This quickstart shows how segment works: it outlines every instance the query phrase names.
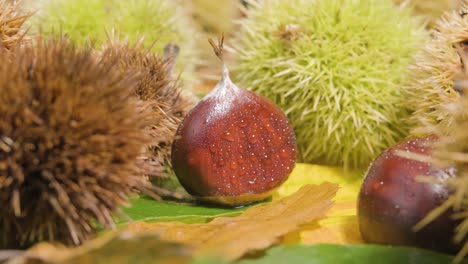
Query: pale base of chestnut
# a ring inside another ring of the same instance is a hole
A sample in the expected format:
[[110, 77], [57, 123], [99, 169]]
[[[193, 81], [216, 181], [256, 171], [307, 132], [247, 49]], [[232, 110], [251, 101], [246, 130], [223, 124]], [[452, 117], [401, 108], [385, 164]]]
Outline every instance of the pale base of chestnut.
[[245, 194], [237, 196], [198, 196], [197, 199], [204, 202], [226, 206], [233, 207], [238, 207], [247, 205], [265, 200], [273, 195], [273, 194], [278, 188], [273, 189], [262, 193], [256, 194]]

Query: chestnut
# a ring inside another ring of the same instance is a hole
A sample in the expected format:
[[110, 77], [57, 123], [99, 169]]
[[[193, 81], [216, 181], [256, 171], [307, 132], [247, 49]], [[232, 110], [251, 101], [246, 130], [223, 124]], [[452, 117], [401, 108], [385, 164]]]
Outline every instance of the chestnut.
[[[172, 147], [171, 162], [177, 177], [187, 192], [203, 201], [232, 206], [240, 206], [268, 198], [276, 188], [280, 186], [288, 177], [294, 167], [296, 158], [296, 144], [294, 132], [285, 114], [275, 105], [265, 98], [245, 89], [237, 87], [230, 79], [227, 67], [224, 65], [222, 78], [214, 89], [197, 104], [187, 115], [178, 127]], [[211, 42], [216, 54], [221, 57], [222, 51], [222, 39], [218, 46]]]
[[[414, 138], [400, 143], [386, 150], [375, 159], [368, 170], [361, 188], [358, 199], [358, 218], [360, 231], [363, 239], [369, 243], [418, 247], [448, 253], [455, 253], [459, 248], [452, 239], [457, 222], [451, 218], [452, 212], [446, 211], [429, 224], [418, 231], [414, 230], [415, 225], [446, 200], [451, 192], [443, 180], [455, 176], [455, 169], [451, 167], [445, 168], [437, 168], [430, 163], [401, 155], [402, 151], [414, 153], [431, 157], [433, 150], [433, 143], [437, 141], [437, 137], [432, 135], [422, 138]], [[428, 181], [422, 181], [417, 178], [418, 176], [432, 179]]]

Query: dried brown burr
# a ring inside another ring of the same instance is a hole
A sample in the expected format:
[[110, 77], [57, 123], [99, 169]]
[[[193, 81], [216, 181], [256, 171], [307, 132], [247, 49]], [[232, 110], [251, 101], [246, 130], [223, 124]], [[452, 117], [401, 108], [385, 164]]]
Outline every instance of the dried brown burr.
[[128, 196], [140, 191], [147, 191], [151, 187], [142, 175], [138, 160], [150, 139], [145, 130], [151, 123], [151, 112], [131, 94], [138, 81], [133, 74], [123, 74], [115, 68], [115, 61], [97, 58], [90, 49], [78, 49], [64, 39], [54, 40], [38, 40], [34, 46], [17, 48], [10, 52], [0, 52], [0, 143], [0, 223], [2, 235], [0, 243], [2, 247], [21, 247], [37, 241], [57, 241], [72, 245], [79, 244], [93, 236], [96, 224], [109, 228], [114, 228], [113, 214], [123, 205], [128, 204]]
[[22, 14], [19, 10], [19, 1], [0, 0], [0, 49], [5, 49], [10, 50], [16, 46], [22, 43], [27, 43], [30, 39], [26, 35], [26, 31], [22, 27], [25, 22], [32, 14]]
[[[167, 45], [162, 56], [144, 48], [141, 41], [131, 45], [128, 41], [120, 40], [117, 38], [112, 38], [104, 47], [102, 53], [104, 57], [111, 58], [117, 62], [117, 66], [122, 73], [135, 72], [138, 74], [138, 82], [134, 92], [135, 96], [144, 104], [152, 109], [152, 122], [146, 129], [152, 140], [147, 146], [148, 150], [145, 157], [146, 170], [145, 172], [157, 186], [166, 178], [173, 176], [170, 161], [171, 147], [175, 132], [182, 119], [196, 102], [195, 96], [183, 90], [177, 77], [173, 72], [175, 62], [179, 49], [177, 45], [173, 44]], [[172, 196], [176, 194], [172, 191], [157, 187], [156, 192], [162, 196]]]

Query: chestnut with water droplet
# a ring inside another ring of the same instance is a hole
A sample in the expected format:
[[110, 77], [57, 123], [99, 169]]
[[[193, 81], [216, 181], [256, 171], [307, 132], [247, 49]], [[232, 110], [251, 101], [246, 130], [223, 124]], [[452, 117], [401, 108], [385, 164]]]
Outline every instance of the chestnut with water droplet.
[[[172, 164], [177, 177], [187, 192], [203, 201], [230, 206], [239, 206], [263, 200], [271, 196], [272, 192], [286, 180], [295, 165], [296, 155], [296, 142], [294, 132], [285, 114], [275, 105], [264, 98], [250, 91], [238, 87], [230, 80], [228, 70], [223, 61], [223, 75], [217, 86], [191, 110], [181, 123], [177, 131], [172, 147]], [[217, 45], [210, 40], [216, 54], [222, 61], [222, 50], [223, 37]]]
[[[434, 220], [420, 229], [414, 227], [433, 210], [437, 208], [446, 201], [451, 191], [443, 181], [455, 175], [455, 169], [450, 167], [441, 169], [434, 167], [431, 162], [425, 162], [419, 158], [424, 157], [431, 157], [433, 150], [433, 143], [437, 141], [436, 135], [422, 138], [414, 138], [400, 143], [388, 149], [372, 162], [361, 188], [358, 200], [358, 217], [361, 234], [364, 240], [369, 243], [419, 247], [449, 253], [455, 253], [459, 248], [452, 240], [457, 222], [451, 218], [453, 212], [449, 210], [440, 215]], [[405, 153], [423, 155], [418, 158], [404, 157]], [[416, 177], [421, 177], [428, 180], [423, 182]]]

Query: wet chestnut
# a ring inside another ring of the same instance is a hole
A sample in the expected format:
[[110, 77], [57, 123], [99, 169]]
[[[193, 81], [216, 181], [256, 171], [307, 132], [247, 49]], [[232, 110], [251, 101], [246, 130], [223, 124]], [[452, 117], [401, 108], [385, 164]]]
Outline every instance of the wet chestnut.
[[[414, 138], [398, 144], [388, 149], [373, 161], [368, 171], [361, 188], [358, 200], [358, 218], [360, 230], [364, 241], [370, 243], [409, 246], [413, 246], [450, 253], [454, 253], [458, 249], [452, 240], [456, 223], [451, 217], [451, 212], [447, 211], [426, 226], [416, 232], [414, 227], [419, 222], [430, 212], [442, 204], [449, 196], [450, 190], [442, 181], [448, 177], [453, 177], [455, 172], [453, 168], [438, 169], [429, 162], [403, 156], [401, 152], [431, 156], [433, 149], [432, 144], [438, 139], [434, 135], [423, 138]], [[435, 181], [422, 181], [417, 177], [429, 177]]]
[[[250, 91], [238, 87], [230, 80], [228, 69], [224, 66], [222, 78], [215, 88], [190, 111], [179, 126], [172, 148], [172, 164], [177, 177], [183, 186], [190, 194], [203, 200], [225, 205], [238, 206], [262, 200], [270, 196], [272, 192], [284, 182], [294, 167], [296, 156], [296, 144], [294, 132], [285, 114], [275, 105], [264, 98]], [[217, 46], [212, 43], [216, 53], [221, 57], [222, 51], [222, 42]]]

